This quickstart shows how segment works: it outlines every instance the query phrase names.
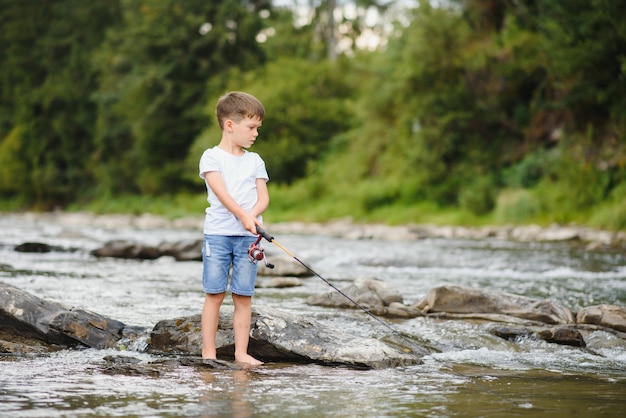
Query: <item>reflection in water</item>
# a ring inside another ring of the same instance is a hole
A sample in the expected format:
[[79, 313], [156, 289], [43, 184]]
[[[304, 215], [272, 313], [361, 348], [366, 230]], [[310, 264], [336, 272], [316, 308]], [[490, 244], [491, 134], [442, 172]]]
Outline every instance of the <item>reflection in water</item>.
[[201, 378], [206, 385], [199, 400], [200, 413], [202, 418], [217, 417], [222, 417], [245, 418], [252, 416], [252, 407], [247, 397], [249, 378], [249, 370], [243, 370], [224, 371], [206, 370], [202, 370], [200, 373]]

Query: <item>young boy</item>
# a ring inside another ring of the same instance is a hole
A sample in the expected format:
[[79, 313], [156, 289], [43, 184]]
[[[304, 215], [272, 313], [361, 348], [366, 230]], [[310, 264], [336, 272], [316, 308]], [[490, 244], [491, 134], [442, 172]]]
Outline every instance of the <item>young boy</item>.
[[245, 150], [255, 143], [265, 112], [262, 103], [252, 95], [242, 92], [230, 92], [219, 99], [216, 108], [217, 119], [222, 132], [220, 144], [203, 152], [199, 165], [200, 176], [205, 179], [210, 207], [206, 209], [204, 228], [203, 265], [203, 286], [205, 297], [202, 315], [203, 359], [216, 359], [216, 336], [219, 319], [219, 311], [227, 289], [229, 270], [232, 266], [230, 289], [234, 305], [233, 325], [235, 344], [235, 362], [256, 366], [263, 363], [247, 353], [251, 318], [251, 303], [257, 271], [257, 264], [251, 261], [248, 255], [248, 248], [256, 239], [256, 225], [262, 225], [261, 214], [268, 208], [269, 196], [266, 183], [269, 179], [264, 162], [258, 154]]

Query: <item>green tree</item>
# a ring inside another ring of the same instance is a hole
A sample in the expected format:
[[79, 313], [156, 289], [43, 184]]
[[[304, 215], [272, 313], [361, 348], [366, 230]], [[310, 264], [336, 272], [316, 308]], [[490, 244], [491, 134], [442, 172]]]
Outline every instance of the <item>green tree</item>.
[[[372, 128], [366, 131], [381, 132], [379, 136], [368, 138], [370, 149], [378, 149], [374, 163], [369, 162], [369, 176], [385, 176], [406, 182], [397, 198], [415, 201], [425, 199], [445, 205], [456, 204], [460, 189], [465, 181], [490, 172], [493, 166], [502, 163], [504, 147], [517, 132], [509, 126], [509, 111], [497, 94], [501, 84], [500, 63], [497, 58], [498, 47], [486, 35], [473, 31], [469, 21], [453, 9], [436, 8], [423, 1], [416, 11], [409, 27], [391, 41], [383, 59], [375, 61], [375, 76], [365, 81], [368, 89], [378, 93], [366, 96], [370, 103], [365, 119]], [[356, 137], [363, 138], [362, 133], [356, 131]]]
[[101, 87], [96, 96], [99, 107], [99, 119], [93, 163], [95, 171], [107, 192], [125, 191], [157, 194], [178, 191], [188, 186], [185, 180], [184, 163], [193, 140], [210, 121], [204, 109], [208, 95], [216, 93], [207, 90], [207, 80], [233, 67], [249, 68], [260, 65], [265, 59], [255, 38], [264, 26], [259, 11], [269, 6], [266, 1], [243, 2], [235, 0], [217, 3], [204, 1], [182, 2], [174, 0], [123, 0], [123, 26], [107, 33], [106, 45], [99, 54], [98, 63], [103, 69]]
[[541, 30], [543, 37], [543, 49], [549, 58], [548, 65], [549, 76], [554, 80], [555, 97], [554, 104], [571, 109], [573, 126], [585, 129], [588, 121], [596, 122], [608, 120], [611, 116], [619, 118], [626, 116], [626, 107], [623, 98], [626, 93], [626, 15], [617, 2], [602, 0], [585, 1], [581, 0], [566, 1], [558, 0], [542, 3], [540, 13]]
[[0, 4], [0, 20], [3, 28], [0, 32], [0, 55], [2, 62], [0, 77], [1, 90], [0, 143], [1, 157], [0, 194], [20, 194], [25, 200], [44, 208], [65, 204], [90, 187], [93, 181], [86, 169], [92, 149], [93, 125], [96, 109], [89, 96], [95, 88], [97, 70], [92, 64], [92, 51], [99, 46], [107, 28], [117, 20], [119, 11], [117, 2], [85, 2], [73, 0], [59, 0], [50, 2], [2, 0]]
[[[268, 64], [261, 69], [244, 73], [237, 71], [232, 72], [229, 80], [226, 84], [231, 90], [242, 89], [258, 97], [263, 103], [266, 110], [266, 118], [260, 131], [260, 136], [254, 146], [254, 151], [260, 153], [265, 161], [273, 183], [289, 184], [309, 173], [328, 151], [333, 137], [349, 129], [353, 121], [353, 115], [350, 105], [350, 101], [354, 93], [353, 85], [349, 82], [350, 60], [340, 59], [335, 62], [324, 60], [316, 63], [300, 58], [283, 57]], [[188, 172], [196, 174], [198, 160], [202, 151], [210, 146], [218, 145], [221, 133], [218, 126], [214, 123], [197, 140], [189, 155], [188, 164]], [[208, 108], [214, 109], [217, 96], [209, 100]]]

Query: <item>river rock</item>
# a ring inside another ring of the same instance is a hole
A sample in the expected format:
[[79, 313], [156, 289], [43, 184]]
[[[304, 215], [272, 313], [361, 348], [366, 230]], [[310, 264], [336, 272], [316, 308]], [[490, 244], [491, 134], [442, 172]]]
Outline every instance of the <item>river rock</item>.
[[15, 270], [13, 266], [8, 264], [0, 263], [0, 271], [11, 271]]
[[7, 334], [34, 339], [51, 344], [71, 347], [76, 346], [84, 346], [98, 348], [108, 348], [115, 347], [118, 341], [122, 338], [124, 326], [122, 323], [85, 310], [69, 308], [59, 303], [43, 299], [4, 283], [0, 282], [0, 332]]
[[161, 252], [158, 247], [143, 244], [130, 240], [113, 240], [106, 243], [103, 247], [94, 250], [90, 253], [97, 257], [109, 257], [131, 259], [143, 259], [147, 260], [161, 258]]
[[385, 306], [384, 315], [385, 317], [408, 318], [414, 318], [418, 316], [423, 316], [422, 312], [410, 306], [404, 304], [400, 302], [392, 302], [389, 306]]
[[572, 327], [560, 327], [556, 328], [542, 329], [523, 327], [495, 326], [489, 330], [492, 334], [507, 340], [512, 341], [533, 336], [547, 342], [585, 348], [586, 344], [585, 340], [580, 330]]
[[277, 234], [283, 233], [306, 234], [320, 234], [347, 239], [363, 240], [410, 241], [431, 238], [482, 239], [491, 237], [499, 239], [529, 242], [534, 241], [562, 242], [584, 243], [592, 247], [621, 246], [626, 242], [626, 232], [622, 231], [617, 232], [602, 230], [595, 230], [584, 226], [570, 225], [552, 225], [548, 226], [530, 225], [514, 226], [510, 225], [498, 226], [490, 225], [478, 227], [448, 226], [442, 226], [427, 224], [411, 224], [403, 226], [391, 226], [376, 224], [361, 224], [353, 222], [349, 217], [324, 223], [280, 223], [268, 225], [267, 230]]
[[32, 338], [22, 335], [18, 335], [13, 332], [6, 332], [0, 331], [0, 358], [4, 356], [15, 356], [22, 357], [32, 355], [40, 355], [64, 349], [66, 347], [46, 343], [40, 340]]
[[[400, 308], [403, 304], [403, 298], [399, 291], [395, 289], [390, 285], [382, 281], [372, 278], [357, 278], [352, 284], [340, 290], [351, 299], [375, 315], [384, 315], [410, 317], [415, 317], [421, 314], [418, 310], [408, 307], [404, 308]], [[332, 290], [323, 294], [310, 296], [306, 301], [310, 305], [343, 308], [359, 308], [353, 302], [349, 300], [343, 295], [335, 290]]]
[[268, 262], [275, 266], [272, 268], [267, 267], [264, 262], [260, 261], [258, 269], [258, 275], [263, 276], [297, 277], [309, 277], [313, 275], [308, 269], [289, 256], [282, 254], [273, 254], [269, 255], [266, 250], [266, 257]]
[[586, 336], [585, 339], [587, 345], [587, 349], [597, 352], [608, 349], [613, 349], [626, 350], [626, 335], [615, 335], [614, 333], [603, 330], [595, 330]]
[[13, 250], [17, 252], [28, 253], [38, 253], [61, 252], [70, 252], [77, 251], [77, 249], [58, 246], [40, 242], [25, 242], [18, 245], [14, 246]]
[[26, 242], [15, 246], [14, 250], [18, 252], [33, 253], [47, 253], [52, 251], [53, 247], [48, 244], [44, 243], [36, 242]]
[[[163, 242], [156, 246], [145, 244], [131, 240], [112, 240], [107, 242], [101, 247], [91, 251], [91, 254], [97, 257], [108, 257], [130, 259], [139, 259], [150, 260], [159, 258], [163, 256], [168, 256], [172, 257], [178, 261], [202, 261], [202, 253], [203, 240], [185, 240], [173, 242]], [[259, 267], [258, 272], [258, 276], [303, 277], [308, 277], [312, 276], [311, 271], [293, 258], [283, 254], [277, 253], [267, 257], [269, 262], [275, 266], [272, 268], [267, 267], [263, 261], [258, 262]]]
[[[375, 339], [358, 337], [322, 324], [316, 321], [266, 307], [255, 306], [252, 311], [251, 328], [251, 337], [248, 350], [250, 354], [265, 361], [320, 363], [328, 365], [342, 365], [360, 368], [382, 368], [420, 364], [420, 356], [404, 353]], [[169, 353], [200, 355], [202, 344], [200, 314], [189, 317], [161, 321], [155, 326], [151, 334], [148, 350], [153, 353]], [[232, 359], [234, 352], [234, 337], [232, 329], [232, 306], [224, 305], [221, 310], [216, 341], [218, 357], [228, 358]]]
[[295, 277], [264, 277], [258, 276], [255, 282], [255, 288], [286, 288], [302, 286], [304, 282], [300, 279]]
[[532, 335], [533, 331], [527, 328], [523, 327], [497, 326], [496, 326], [489, 329], [489, 332], [494, 335], [506, 340], [513, 341], [522, 338], [527, 337]]
[[553, 343], [578, 347], [586, 347], [585, 341], [580, 331], [573, 328], [560, 327], [556, 328], [552, 328], [539, 331], [536, 335], [541, 339], [548, 342]]
[[580, 309], [576, 316], [576, 322], [582, 324], [592, 324], [599, 325], [617, 330], [619, 331], [626, 332], [626, 307], [622, 307], [613, 305], [605, 304], [587, 307]]
[[202, 252], [203, 240], [184, 240], [182, 241], [161, 243], [158, 248], [160, 255], [170, 256], [179, 261], [202, 261]]
[[425, 297], [413, 307], [426, 313], [433, 312], [446, 312], [466, 314], [475, 313], [501, 314], [551, 324], [565, 324], [574, 322], [574, 317], [570, 309], [555, 302], [511, 294], [504, 292], [450, 285], [431, 288]]
[[104, 357], [104, 364], [101, 368], [102, 373], [110, 375], [142, 376], [155, 377], [160, 377], [162, 373], [162, 368], [160, 365], [156, 365], [149, 363], [145, 363], [135, 357], [123, 355], [112, 355]]

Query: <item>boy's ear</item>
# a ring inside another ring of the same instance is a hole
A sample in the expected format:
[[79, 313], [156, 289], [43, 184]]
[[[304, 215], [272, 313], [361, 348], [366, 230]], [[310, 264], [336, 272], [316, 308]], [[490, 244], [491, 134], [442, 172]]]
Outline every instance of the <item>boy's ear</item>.
[[223, 124], [225, 129], [232, 129], [233, 125], [233, 121], [230, 119], [226, 119]]

